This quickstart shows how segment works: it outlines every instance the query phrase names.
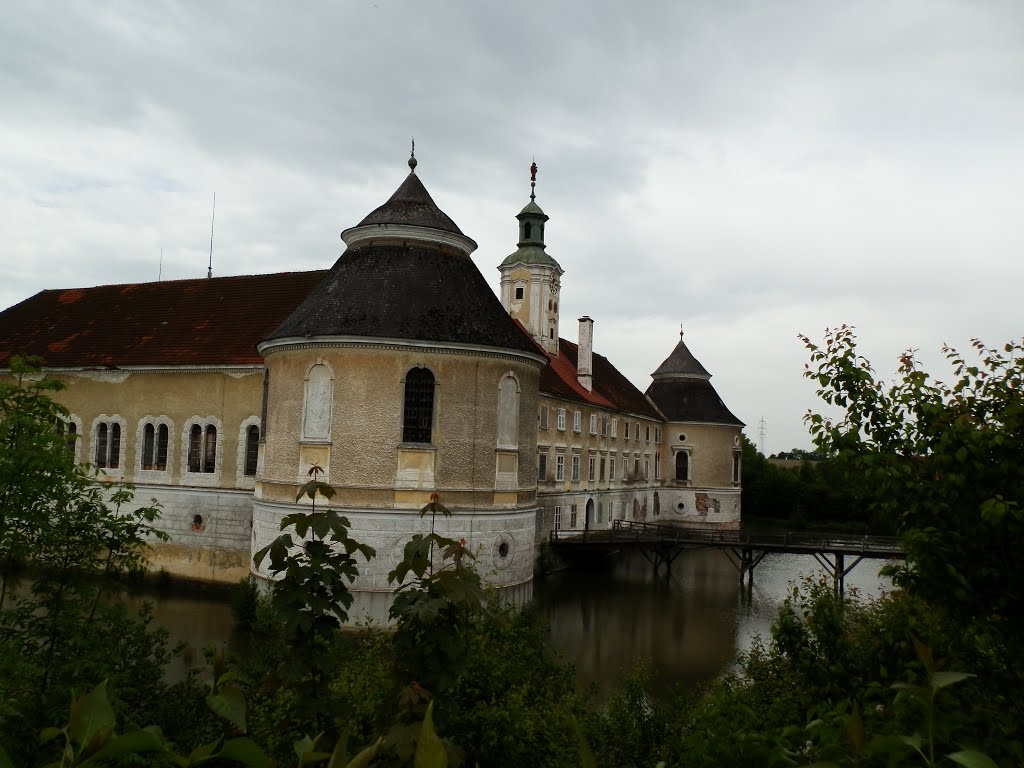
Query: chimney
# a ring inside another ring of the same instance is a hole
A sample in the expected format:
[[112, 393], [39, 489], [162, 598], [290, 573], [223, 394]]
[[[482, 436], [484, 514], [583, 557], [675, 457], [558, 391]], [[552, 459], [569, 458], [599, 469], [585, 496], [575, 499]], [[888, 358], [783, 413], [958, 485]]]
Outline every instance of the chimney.
[[579, 319], [578, 350], [578, 359], [577, 366], [579, 383], [588, 391], [592, 391], [593, 379], [592, 371], [593, 321], [589, 316], [584, 316]]

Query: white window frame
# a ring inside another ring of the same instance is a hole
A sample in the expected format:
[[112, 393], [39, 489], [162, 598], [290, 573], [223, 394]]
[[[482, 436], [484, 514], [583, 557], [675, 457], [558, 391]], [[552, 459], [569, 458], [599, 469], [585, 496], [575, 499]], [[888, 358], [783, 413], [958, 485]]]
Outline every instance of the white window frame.
[[556, 429], [559, 431], [565, 431], [566, 427], [566, 410], [563, 408], [557, 408]]
[[[247, 434], [250, 427], [254, 426], [260, 429], [260, 441], [263, 439], [261, 420], [258, 416], [251, 416], [243, 421], [239, 429], [236, 470], [236, 485], [241, 488], [254, 488], [256, 475], [245, 475], [245, 471], [247, 440]], [[257, 459], [257, 475], [260, 471], [259, 459]]]
[[[224, 464], [224, 448], [226, 437], [222, 422], [214, 416], [193, 415], [184, 421], [180, 442], [181, 452], [180, 476], [183, 484], [191, 486], [214, 487], [219, 486]], [[214, 471], [209, 473], [205, 472], [193, 472], [189, 470], [188, 461], [190, 435], [193, 425], [198, 425], [202, 428], [204, 440], [208, 426], [216, 427], [217, 437]]]
[[615, 474], [616, 466], [616, 457], [609, 457], [609, 472], [608, 474], [609, 482], [616, 480]]
[[597, 420], [598, 418], [596, 414], [590, 414], [590, 435], [597, 435]]
[[556, 453], [555, 474], [555, 482], [564, 482], [565, 476], [565, 453]]
[[611, 420], [610, 437], [614, 438], [617, 437], [617, 432], [618, 418], [614, 417]]
[[596, 482], [596, 456], [590, 454], [588, 464], [588, 482]]
[[555, 505], [554, 508], [553, 526], [553, 530], [558, 531], [561, 527], [561, 505]]
[[582, 413], [579, 411], [574, 411], [573, 418], [573, 429], [574, 433], [581, 433], [582, 429]]
[[581, 470], [581, 458], [579, 454], [573, 454], [571, 458], [571, 482], [580, 482]]

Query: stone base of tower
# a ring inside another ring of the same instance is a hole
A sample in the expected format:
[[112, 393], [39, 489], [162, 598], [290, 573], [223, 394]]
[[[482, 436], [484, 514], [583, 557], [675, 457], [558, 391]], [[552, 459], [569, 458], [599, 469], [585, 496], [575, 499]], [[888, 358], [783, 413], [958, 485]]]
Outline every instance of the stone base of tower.
[[[350, 522], [350, 536], [374, 548], [376, 555], [368, 563], [357, 555], [359, 575], [351, 588], [355, 599], [349, 614], [351, 623], [386, 623], [395, 585], [388, 583], [388, 575], [403, 559], [405, 546], [415, 534], [429, 534], [432, 526], [435, 532], [446, 537], [465, 540], [467, 548], [475, 557], [475, 567], [487, 585], [496, 589], [502, 599], [517, 604], [528, 602], [532, 597], [535, 542], [536, 508], [524, 509], [490, 509], [454, 512], [450, 517], [420, 517], [418, 510], [376, 509], [338, 509]], [[253, 505], [252, 553], [258, 551], [280, 535], [280, 519], [299, 510], [296, 504], [282, 504], [256, 499]], [[253, 573], [266, 586], [273, 581], [265, 560], [260, 569], [253, 568]], [[439, 553], [435, 555], [437, 567], [442, 565]]]

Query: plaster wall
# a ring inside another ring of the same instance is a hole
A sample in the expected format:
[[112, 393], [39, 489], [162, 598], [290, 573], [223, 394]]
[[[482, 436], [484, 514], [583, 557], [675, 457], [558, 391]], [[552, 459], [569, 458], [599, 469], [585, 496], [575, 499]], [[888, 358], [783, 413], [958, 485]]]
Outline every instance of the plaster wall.
[[[240, 436], [244, 422], [258, 424], [262, 397], [262, 368], [236, 369], [229, 372], [182, 369], [171, 371], [90, 371], [70, 373], [56, 372], [47, 375], [63, 382], [67, 387], [52, 397], [66, 407], [81, 426], [76, 451], [79, 462], [94, 461], [95, 441], [94, 423], [99, 419], [122, 423], [120, 467], [104, 471], [110, 479], [148, 485], [198, 485], [226, 488], [252, 487], [252, 480], [242, 478]], [[218, 424], [217, 469], [214, 474], [183, 472], [184, 437], [192, 417]], [[143, 420], [161, 418], [170, 424], [167, 471], [141, 470]]]

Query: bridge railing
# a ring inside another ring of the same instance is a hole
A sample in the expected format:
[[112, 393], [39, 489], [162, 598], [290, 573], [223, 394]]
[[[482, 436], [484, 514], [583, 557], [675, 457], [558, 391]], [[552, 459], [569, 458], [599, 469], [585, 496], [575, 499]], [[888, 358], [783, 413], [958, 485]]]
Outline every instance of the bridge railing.
[[873, 552], [891, 552], [896, 555], [902, 551], [901, 541], [897, 537], [840, 535], [824, 536], [818, 532], [783, 532], [779, 533], [730, 530], [714, 527], [701, 527], [616, 519], [611, 528], [558, 530], [551, 532], [551, 542], [563, 542], [605, 544], [630, 541], [697, 546], [733, 546], [751, 548], [782, 548], [803, 547], [822, 551]]

